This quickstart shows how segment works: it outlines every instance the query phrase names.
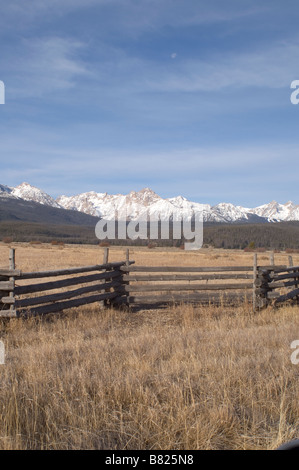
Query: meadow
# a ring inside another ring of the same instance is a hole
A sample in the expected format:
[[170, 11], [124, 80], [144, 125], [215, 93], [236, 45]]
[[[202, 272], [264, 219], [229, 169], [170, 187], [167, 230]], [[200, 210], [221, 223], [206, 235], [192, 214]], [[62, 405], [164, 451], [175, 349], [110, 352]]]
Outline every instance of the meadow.
[[[154, 449], [161, 450], [234, 449], [274, 449], [282, 443], [299, 436], [299, 415], [297, 383], [299, 375], [299, 366], [291, 363], [291, 342], [299, 338], [299, 306], [286, 305], [278, 309], [269, 308], [254, 313], [249, 303], [234, 307], [194, 306], [185, 304], [150, 310], [102, 309], [94, 304], [43, 318], [1, 320], [1, 339], [5, 343], [6, 355], [5, 365], [0, 365], [1, 380], [0, 393], [0, 449]], [[89, 245], [84, 246], [16, 243], [16, 267], [25, 271], [87, 265], [102, 261], [103, 249]], [[251, 265], [253, 253], [234, 250], [204, 249], [194, 253], [173, 248], [162, 249], [132, 248], [129, 256], [140, 265], [183, 265], [188, 266]], [[114, 247], [110, 249], [110, 261], [124, 260], [125, 249]], [[0, 244], [1, 267], [8, 267], [8, 245]], [[287, 263], [287, 253], [275, 253], [276, 263]], [[261, 263], [266, 264], [270, 253], [258, 253]], [[299, 254], [293, 254], [294, 265], [299, 265]]]

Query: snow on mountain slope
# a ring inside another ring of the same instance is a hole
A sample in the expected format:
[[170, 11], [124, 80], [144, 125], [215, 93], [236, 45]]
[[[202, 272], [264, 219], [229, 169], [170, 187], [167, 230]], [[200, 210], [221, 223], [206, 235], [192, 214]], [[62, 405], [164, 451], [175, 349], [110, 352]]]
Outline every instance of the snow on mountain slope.
[[213, 220], [219, 222], [234, 222], [238, 220], [248, 220], [248, 209], [244, 208], [240, 206], [235, 206], [230, 203], [221, 203], [214, 206], [210, 209], [213, 214]]
[[138, 192], [132, 191], [126, 195], [109, 195], [106, 193], [89, 192], [70, 197], [64, 196], [59, 197], [57, 201], [63, 208], [77, 210], [93, 215], [102, 217], [108, 220], [116, 216], [122, 219], [133, 220], [139, 218], [145, 218], [149, 217], [153, 220], [169, 220], [170, 217], [176, 220], [180, 220], [183, 214], [188, 219], [192, 217], [196, 211], [200, 211], [202, 207], [209, 209], [210, 206], [194, 203], [180, 196], [176, 198], [168, 199], [164, 199], [159, 196], [149, 188], [145, 188]]
[[127, 213], [127, 218], [133, 220], [145, 215], [146, 213], [154, 220], [169, 220], [170, 216], [174, 220], [178, 220], [183, 217], [189, 221], [198, 212], [202, 213], [204, 221], [229, 223], [239, 221], [249, 221], [250, 216], [254, 215], [270, 222], [281, 221], [299, 221], [299, 206], [289, 202], [285, 204], [280, 204], [274, 201], [256, 208], [245, 208], [241, 206], [236, 206], [230, 203], [220, 203], [214, 206], [192, 202], [182, 196], [164, 199], [148, 188], [145, 188], [138, 192], [133, 191], [126, 195], [119, 194], [115, 195], [109, 195], [106, 193], [89, 192], [70, 197], [64, 196], [58, 197], [57, 202], [64, 208], [82, 211], [92, 215], [103, 217], [109, 220], [115, 216], [116, 211], [120, 214]]
[[101, 213], [100, 206], [104, 199], [106, 194], [104, 193], [97, 193], [92, 191], [90, 192], [84, 193], [74, 196], [67, 196], [63, 195], [58, 197], [55, 201], [63, 208], [71, 210], [75, 210], [86, 213], [90, 215], [102, 215]]
[[11, 194], [16, 197], [20, 198], [27, 201], [33, 201], [44, 205], [58, 208], [62, 208], [53, 198], [41, 190], [25, 182], [12, 189]]
[[203, 221], [228, 223], [252, 221], [254, 217], [261, 221], [277, 222], [282, 221], [299, 221], [299, 205], [295, 205], [290, 201], [285, 204], [280, 204], [275, 201], [253, 208], [246, 208], [228, 203], [220, 203], [214, 206], [193, 202], [181, 196], [164, 199], [149, 188], [145, 188], [139, 191], [131, 191], [128, 195], [119, 194], [113, 195], [92, 191], [72, 196], [60, 196], [55, 200], [45, 192], [27, 183], [23, 183], [14, 188], [0, 184], [0, 197], [13, 197], [36, 202], [51, 207], [68, 209], [85, 213], [90, 215], [104, 218], [108, 220], [117, 216], [122, 219], [133, 220], [148, 217], [152, 220], [181, 220], [182, 216], [186, 220], [190, 220], [197, 213], [203, 214]]
[[98, 193], [92, 192], [70, 197], [62, 196], [56, 200], [64, 208], [82, 211], [92, 215], [99, 216], [109, 219], [114, 217], [115, 211], [122, 211], [127, 210], [130, 219], [135, 219], [145, 214], [146, 211], [153, 220], [169, 220], [170, 217], [178, 221], [182, 216], [189, 221], [197, 212], [202, 212], [203, 221], [229, 223], [239, 221], [250, 221], [250, 217], [254, 215], [262, 219], [260, 221], [299, 221], [299, 206], [289, 202], [285, 204], [280, 204], [274, 201], [256, 208], [245, 208], [241, 206], [236, 206], [230, 203], [220, 203], [214, 206], [192, 202], [182, 196], [164, 199], [159, 196], [150, 189], [146, 188], [138, 192], [133, 191], [127, 195], [109, 195], [106, 193]]
[[145, 188], [138, 192], [133, 191], [126, 195], [109, 195], [106, 193], [89, 192], [70, 197], [64, 196], [59, 197], [57, 201], [61, 206], [67, 209], [78, 210], [96, 216], [102, 217], [108, 220], [114, 217], [116, 213], [120, 214], [122, 219], [125, 219], [124, 214], [127, 213], [127, 219], [133, 220], [139, 218], [144, 219], [148, 217], [152, 220], [167, 220], [172, 219], [175, 221], [181, 220], [182, 216], [185, 220], [190, 220], [197, 214], [202, 214], [204, 221], [215, 222], [233, 222], [237, 220], [248, 220], [248, 210], [241, 207], [226, 203], [222, 203], [212, 207], [208, 204], [202, 204], [193, 202], [181, 196], [165, 199], [161, 198], [149, 188]]
[[6, 197], [10, 195], [11, 195], [13, 188], [11, 188], [5, 185], [1, 185], [0, 183], [0, 197]]
[[178, 216], [173, 219], [180, 220], [183, 213], [185, 220], [190, 220], [196, 213], [202, 214], [204, 222], [208, 220], [211, 212], [211, 205], [207, 204], [196, 203], [189, 200], [182, 196], [177, 196], [177, 197], [166, 199], [171, 204], [175, 214]]
[[161, 199], [158, 195], [148, 188], [146, 188], [138, 192], [133, 191], [126, 195], [116, 194], [118, 195], [109, 195], [106, 193], [97, 193], [93, 191], [69, 197], [65, 196], [61, 196], [56, 200], [63, 208], [81, 211], [91, 215], [103, 217], [108, 220], [114, 217], [117, 212], [126, 218], [133, 219], [140, 217], [143, 212], [153, 204]]
[[254, 209], [250, 209], [247, 211], [264, 218], [271, 222], [280, 221], [290, 221], [299, 220], [299, 205], [295, 205], [290, 201], [285, 204], [280, 204], [274, 201], [268, 204], [262, 205]]

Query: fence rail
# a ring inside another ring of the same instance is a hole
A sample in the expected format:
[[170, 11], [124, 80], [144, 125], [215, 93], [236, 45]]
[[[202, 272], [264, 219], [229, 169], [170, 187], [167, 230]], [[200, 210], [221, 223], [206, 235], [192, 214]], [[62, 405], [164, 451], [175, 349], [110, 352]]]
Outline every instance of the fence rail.
[[[14, 317], [29, 313], [35, 315], [54, 313], [67, 309], [98, 302], [101, 307], [109, 305], [121, 305], [160, 304], [172, 302], [211, 304], [216, 305], [241, 302], [251, 302], [254, 310], [265, 307], [270, 303], [276, 305], [282, 302], [299, 298], [299, 266], [293, 266], [292, 258], [289, 256], [289, 265], [274, 265], [274, 257], [271, 253], [269, 265], [258, 266], [256, 253], [251, 266], [137, 266], [129, 258], [129, 249], [124, 261], [108, 263], [109, 250], [105, 247], [102, 264], [37, 272], [22, 272], [15, 267], [15, 250], [10, 250], [8, 269], [0, 269], [0, 317]], [[31, 280], [38, 280], [32, 283], [24, 282]], [[61, 277], [64, 279], [50, 279]]]
[[[29, 312], [34, 315], [54, 313], [67, 309], [97, 302], [102, 306], [107, 304], [115, 299], [120, 299], [126, 294], [122, 290], [123, 283], [122, 279], [123, 273], [120, 268], [125, 265], [130, 266], [134, 261], [108, 262], [108, 249], [104, 249], [103, 263], [96, 265], [54, 270], [35, 272], [25, 272], [15, 269], [15, 250], [11, 248], [9, 257], [10, 263], [10, 269], [0, 269], [0, 317], [15, 317]], [[37, 280], [37, 283], [22, 284], [22, 281]], [[51, 280], [47, 279], [55, 277], [63, 277], [63, 279]], [[40, 280], [47, 280], [46, 282], [38, 282]], [[72, 290], [68, 287], [77, 287]]]
[[292, 258], [289, 256], [289, 262], [290, 266], [283, 266], [267, 269], [263, 267], [259, 268], [255, 283], [255, 292], [261, 306], [267, 305], [272, 302], [276, 305], [280, 303], [295, 299], [297, 301], [299, 298], [299, 266], [293, 266]]
[[184, 273], [199, 272], [208, 272], [212, 273], [219, 272], [224, 272], [247, 271], [252, 271], [253, 266], [238, 266], [202, 267], [191, 266], [191, 267], [182, 266], [178, 267], [172, 266], [132, 266], [126, 267], [128, 266], [123, 266], [119, 269], [126, 272], [179, 272]]
[[133, 266], [123, 266], [119, 269], [124, 272], [123, 279], [128, 283], [123, 289], [127, 294], [126, 301], [129, 305], [134, 304], [157, 304], [173, 302], [194, 303], [211, 303], [216, 304], [244, 300], [252, 301], [252, 293], [254, 276], [253, 273], [253, 265], [249, 266]]

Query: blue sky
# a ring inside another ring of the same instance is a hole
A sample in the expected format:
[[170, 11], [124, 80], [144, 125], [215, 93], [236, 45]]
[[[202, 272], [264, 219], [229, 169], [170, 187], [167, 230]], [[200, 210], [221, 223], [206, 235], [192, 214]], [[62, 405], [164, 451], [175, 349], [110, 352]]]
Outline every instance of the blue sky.
[[55, 197], [62, 194], [71, 195], [92, 190], [111, 193], [125, 193], [148, 186], [164, 197], [172, 197], [180, 194], [194, 201], [213, 204], [226, 201], [252, 208], [275, 199], [283, 203], [291, 200], [298, 204], [299, 141], [298, 137], [299, 107], [291, 103], [291, 82], [299, 78], [299, 4], [294, 0], [250, 0], [63, 0], [11, 0], [1, 3], [0, 28], [0, 79], [5, 83], [6, 103], [0, 106], [0, 133], [1, 183], [13, 186], [25, 181], [39, 187]]

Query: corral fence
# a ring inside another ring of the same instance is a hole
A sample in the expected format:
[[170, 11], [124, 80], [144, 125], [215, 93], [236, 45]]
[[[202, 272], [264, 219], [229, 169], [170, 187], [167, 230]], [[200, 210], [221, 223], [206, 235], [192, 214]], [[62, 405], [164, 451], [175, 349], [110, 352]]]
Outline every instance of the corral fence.
[[129, 250], [127, 250], [125, 260], [118, 262], [108, 262], [109, 250], [105, 247], [102, 264], [40, 272], [22, 272], [15, 267], [15, 250], [11, 248], [9, 258], [9, 268], [0, 270], [0, 317], [15, 317], [28, 314], [39, 315], [59, 312], [71, 308], [94, 303], [98, 303], [102, 307], [110, 305], [119, 306], [140, 306], [173, 303], [187, 303], [223, 305], [245, 302], [252, 304], [254, 311], [270, 304], [276, 305], [282, 302], [299, 299], [299, 267], [294, 266], [290, 256], [288, 265], [275, 266], [273, 252], [270, 256], [270, 264], [263, 266], [258, 265], [256, 253], [251, 266], [137, 266], [129, 258]]
[[123, 288], [127, 294], [126, 302], [129, 304], [161, 304], [171, 302], [187, 302], [207, 304], [211, 303], [215, 304], [249, 299], [252, 300], [253, 277], [253, 266], [235, 266], [207, 267], [185, 266], [176, 267], [174, 266], [124, 266], [120, 269], [124, 272], [123, 280], [129, 283]]
[[289, 257], [289, 266], [283, 266], [259, 267], [257, 270], [255, 282], [255, 291], [256, 303], [258, 307], [263, 307], [273, 303], [274, 307], [283, 302], [290, 301], [298, 301], [299, 297], [299, 266], [293, 266], [293, 262], [292, 257]]
[[[120, 299], [131, 305], [160, 304], [172, 302], [179, 303], [191, 303], [221, 305], [247, 303], [252, 304], [254, 311], [270, 304], [276, 305], [280, 302], [284, 302], [290, 299], [295, 300], [299, 297], [299, 267], [293, 267], [292, 255], [288, 257], [288, 265], [275, 265], [274, 252], [269, 252], [269, 265], [258, 265], [257, 253], [253, 255], [253, 263], [249, 266], [151, 266], [145, 266], [125, 265], [120, 268], [125, 274], [123, 278], [127, 283], [124, 289], [128, 297]], [[293, 290], [286, 292], [284, 291], [291, 286], [296, 286]]]
[[[104, 249], [103, 264], [39, 272], [22, 272], [15, 268], [15, 250], [11, 248], [9, 259], [9, 269], [0, 269], [0, 317], [15, 317], [26, 313], [36, 315], [60, 312], [67, 309], [97, 302], [102, 306], [121, 300], [124, 294], [121, 267], [125, 265], [129, 266], [133, 261], [126, 260], [112, 263], [108, 263], [108, 249]], [[48, 278], [59, 278], [63, 279], [49, 281]], [[38, 282], [42, 279], [47, 279], [47, 282]], [[55, 293], [46, 293], [54, 289]]]

